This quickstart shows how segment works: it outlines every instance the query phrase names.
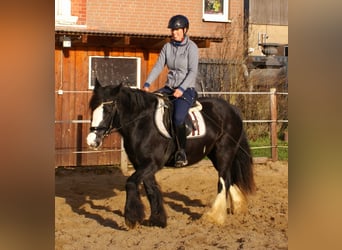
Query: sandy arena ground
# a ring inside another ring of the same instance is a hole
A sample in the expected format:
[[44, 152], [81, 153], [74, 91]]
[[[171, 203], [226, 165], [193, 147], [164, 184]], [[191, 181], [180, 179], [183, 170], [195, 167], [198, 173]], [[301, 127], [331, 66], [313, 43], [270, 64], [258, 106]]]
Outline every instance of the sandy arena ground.
[[[86, 168], [68, 169], [62, 168], [56, 169], [55, 184], [55, 250], [77, 250], [84, 249], [95, 250], [118, 249], [199, 249], [288, 249], [288, 162], [269, 162], [262, 164], [255, 164], [255, 179], [257, 187], [257, 191], [255, 195], [249, 197], [249, 212], [244, 215], [235, 215], [229, 214], [227, 222], [221, 226], [206, 222], [201, 217], [207, 210], [216, 197], [217, 181], [217, 175], [209, 160], [204, 160], [197, 164], [186, 168], [177, 169], [165, 168], [157, 173], [156, 177], [163, 193], [165, 209], [168, 215], [168, 225], [165, 229], [143, 225], [131, 230], [126, 227], [123, 215], [125, 200], [125, 183], [127, 176], [122, 174], [118, 168]], [[145, 205], [147, 219], [149, 215], [149, 206], [143, 190], [141, 190], [143, 201]]]

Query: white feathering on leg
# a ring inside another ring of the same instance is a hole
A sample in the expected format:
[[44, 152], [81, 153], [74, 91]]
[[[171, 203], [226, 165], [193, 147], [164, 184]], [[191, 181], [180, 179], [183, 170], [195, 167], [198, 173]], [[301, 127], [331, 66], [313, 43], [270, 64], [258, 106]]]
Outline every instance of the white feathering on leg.
[[240, 213], [246, 213], [247, 211], [247, 201], [246, 197], [241, 191], [238, 186], [234, 184], [235, 185], [230, 186], [229, 190], [229, 194], [230, 200], [231, 211], [233, 214]]
[[220, 177], [220, 181], [222, 185], [222, 189], [220, 193], [217, 196], [210, 210], [205, 214], [205, 218], [218, 224], [222, 225], [225, 221], [227, 217], [227, 205], [226, 190], [225, 183], [222, 177]]

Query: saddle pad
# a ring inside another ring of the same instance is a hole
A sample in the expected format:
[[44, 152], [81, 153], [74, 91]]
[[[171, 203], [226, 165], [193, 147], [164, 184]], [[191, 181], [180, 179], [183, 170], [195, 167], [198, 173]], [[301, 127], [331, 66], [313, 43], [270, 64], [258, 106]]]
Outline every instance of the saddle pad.
[[166, 138], [171, 138], [171, 137], [165, 126], [163, 122], [164, 110], [167, 106], [166, 106], [164, 101], [163, 99], [158, 97], [158, 102], [157, 107], [155, 113], [155, 123], [157, 128], [163, 136], [168, 137]]
[[188, 138], [192, 138], [201, 137], [205, 134], [206, 130], [205, 123], [202, 115], [200, 111], [198, 110], [192, 110], [194, 111], [190, 111], [189, 114], [192, 120], [193, 126], [194, 124], [194, 129], [192, 129], [191, 133], [186, 137]]
[[[200, 137], [204, 135], [206, 131], [205, 123], [203, 117], [201, 113], [198, 109], [194, 108], [189, 109], [189, 114], [192, 120], [194, 127], [189, 135], [187, 135], [187, 138], [193, 138]], [[166, 106], [164, 101], [162, 98], [158, 98], [158, 104], [155, 113], [155, 118], [154, 116], [156, 126], [160, 133], [167, 138], [171, 138], [171, 137], [164, 123], [163, 124], [164, 109]], [[200, 107], [201, 110], [201, 104], [199, 107]]]

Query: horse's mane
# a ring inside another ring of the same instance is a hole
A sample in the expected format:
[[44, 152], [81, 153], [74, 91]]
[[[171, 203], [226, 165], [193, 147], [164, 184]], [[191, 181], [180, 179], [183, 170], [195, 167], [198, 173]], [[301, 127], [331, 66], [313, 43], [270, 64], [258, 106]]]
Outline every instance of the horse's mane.
[[102, 102], [102, 98], [103, 100], [102, 96], [97, 93], [94, 92], [90, 100], [89, 104], [89, 108], [92, 110], [93, 110], [99, 106]]
[[105, 102], [113, 100], [119, 90], [118, 86], [109, 85], [103, 86], [101, 86], [101, 85], [97, 79], [96, 79], [94, 91], [89, 103], [89, 107], [92, 111], [93, 110], [99, 106], [102, 102]]
[[119, 108], [123, 113], [128, 114], [136, 114], [142, 112], [146, 110], [153, 110], [156, 106], [157, 102], [157, 98], [155, 94], [146, 92], [139, 89], [135, 89], [128, 87], [124, 86], [121, 84], [116, 86], [110, 85], [104, 86], [102, 87], [98, 81], [95, 84], [94, 91], [89, 103], [90, 109], [93, 110], [97, 107], [103, 102], [111, 101], [116, 99], [118, 102]]
[[121, 87], [119, 99], [120, 105], [120, 109], [124, 110], [124, 112], [128, 112], [131, 114], [139, 113], [144, 111], [146, 110], [150, 110], [155, 108], [157, 102], [157, 98], [155, 94], [149, 93], [146, 92], [139, 89], [134, 89], [127, 87]]

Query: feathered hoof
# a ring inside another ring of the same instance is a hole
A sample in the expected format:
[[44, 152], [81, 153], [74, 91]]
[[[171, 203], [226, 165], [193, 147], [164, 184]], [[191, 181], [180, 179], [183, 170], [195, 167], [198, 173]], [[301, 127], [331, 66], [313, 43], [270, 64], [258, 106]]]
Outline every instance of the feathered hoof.
[[130, 229], [135, 229], [137, 227], [138, 223], [136, 222], [131, 221], [126, 218], [125, 221], [126, 226]]
[[230, 209], [230, 212], [233, 214], [244, 214], [248, 212], [248, 205], [247, 198], [244, 194], [236, 185], [232, 185], [229, 190]]
[[209, 211], [203, 214], [203, 217], [202, 215], [201, 219], [206, 222], [215, 224], [220, 225], [224, 225], [227, 219], [227, 215], [226, 213], [222, 214], [217, 214], [217, 212], [212, 210]]
[[166, 221], [162, 221], [150, 218], [148, 222], [148, 226], [152, 227], [156, 226], [155, 227], [165, 228], [167, 225]]
[[235, 204], [230, 207], [230, 213], [233, 214], [244, 214], [248, 213], [248, 208], [245, 202], [241, 202], [243, 203], [233, 203]]

